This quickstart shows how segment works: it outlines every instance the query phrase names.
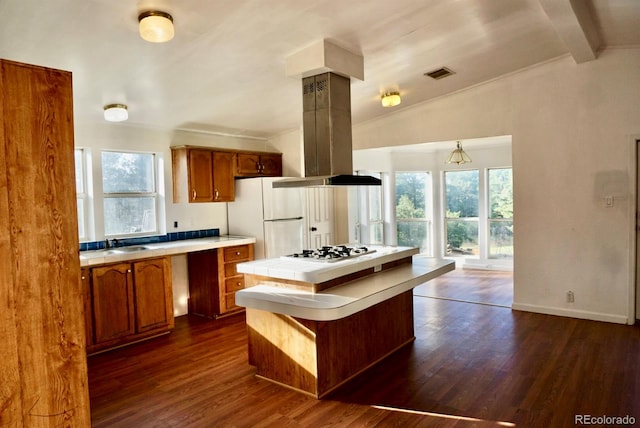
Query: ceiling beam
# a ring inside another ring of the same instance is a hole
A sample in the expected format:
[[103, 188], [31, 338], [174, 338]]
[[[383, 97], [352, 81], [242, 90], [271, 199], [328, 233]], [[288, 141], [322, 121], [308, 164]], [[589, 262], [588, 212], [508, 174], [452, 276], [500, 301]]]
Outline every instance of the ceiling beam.
[[550, 20], [559, 36], [563, 41], [574, 59], [576, 63], [580, 63], [590, 61], [597, 58], [597, 51], [601, 45], [601, 40], [591, 9], [591, 2], [583, 0], [539, 0], [540, 3]]

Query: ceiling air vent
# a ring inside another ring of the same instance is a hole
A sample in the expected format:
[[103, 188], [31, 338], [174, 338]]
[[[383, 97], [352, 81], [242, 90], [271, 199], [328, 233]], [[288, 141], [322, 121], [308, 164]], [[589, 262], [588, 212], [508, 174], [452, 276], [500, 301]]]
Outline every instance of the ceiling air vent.
[[451, 70], [446, 67], [444, 67], [425, 73], [424, 75], [432, 78], [436, 80], [443, 79], [441, 78], [447, 77], [453, 74], [455, 74], [455, 72]]

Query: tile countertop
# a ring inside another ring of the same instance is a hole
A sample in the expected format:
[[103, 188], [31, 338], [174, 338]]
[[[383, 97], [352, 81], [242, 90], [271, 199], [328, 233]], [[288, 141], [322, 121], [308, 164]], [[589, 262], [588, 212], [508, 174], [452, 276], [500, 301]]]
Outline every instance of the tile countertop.
[[376, 250], [372, 253], [335, 262], [306, 261], [302, 259], [287, 257], [273, 258], [241, 263], [237, 264], [237, 270], [241, 273], [257, 275], [280, 279], [294, 280], [312, 283], [320, 283], [389, 262], [411, 256], [419, 253], [419, 249], [412, 247], [366, 245], [371, 250]]
[[133, 260], [152, 257], [158, 257], [212, 249], [231, 246], [251, 244], [256, 242], [255, 237], [250, 237], [226, 235], [212, 237], [192, 239], [137, 245], [131, 247], [144, 247], [145, 249], [130, 252], [122, 251], [122, 247], [104, 250], [88, 251], [84, 251], [80, 252], [80, 263], [82, 267]]
[[455, 269], [455, 261], [414, 255], [412, 264], [406, 264], [387, 270], [338, 286], [315, 293], [306, 291], [260, 284], [246, 289], [240, 290], [236, 293], [236, 305], [272, 312], [310, 320], [323, 321], [337, 320], [348, 316], [406, 292], [423, 283]]

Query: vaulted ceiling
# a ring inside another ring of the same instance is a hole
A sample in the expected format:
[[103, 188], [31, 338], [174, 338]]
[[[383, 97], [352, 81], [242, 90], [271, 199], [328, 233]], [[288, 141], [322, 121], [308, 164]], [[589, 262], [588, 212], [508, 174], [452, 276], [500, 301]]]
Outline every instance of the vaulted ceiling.
[[[75, 118], [82, 121], [102, 121], [103, 104], [122, 103], [129, 105], [129, 124], [164, 129], [230, 130], [248, 135], [268, 136], [300, 127], [302, 112], [300, 80], [285, 75], [285, 58], [324, 38], [364, 57], [364, 81], [352, 79], [352, 116], [355, 124], [440, 96], [472, 86], [550, 59], [570, 54], [577, 64], [597, 60], [599, 51], [608, 47], [640, 47], [640, 0], [379, 0], [355, 1], [333, 0], [153, 0], [125, 1], [103, 0], [0, 0], [0, 57], [13, 60], [73, 71]], [[147, 43], [138, 36], [137, 15], [149, 9], [165, 10], [173, 15], [176, 34], [172, 41], [162, 44]], [[401, 92], [402, 104], [392, 109], [381, 107], [380, 95], [389, 89]], [[423, 74], [445, 66], [456, 73], [437, 81]]]

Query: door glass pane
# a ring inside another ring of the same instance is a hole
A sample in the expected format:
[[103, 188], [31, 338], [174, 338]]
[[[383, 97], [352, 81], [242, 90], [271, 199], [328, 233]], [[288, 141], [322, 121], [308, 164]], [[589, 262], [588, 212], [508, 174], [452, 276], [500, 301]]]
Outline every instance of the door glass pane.
[[425, 172], [397, 172], [395, 175], [396, 191], [396, 213], [397, 241], [400, 246], [420, 247], [421, 253], [432, 255], [431, 234], [431, 213], [427, 212], [427, 198], [429, 196], [429, 186], [430, 184], [429, 173]]
[[489, 258], [494, 259], [513, 259], [513, 221], [509, 220], [490, 220], [489, 223], [490, 228], [489, 251]]
[[489, 258], [513, 259], [513, 203], [512, 168], [497, 168], [488, 170], [489, 192]]
[[84, 185], [83, 162], [83, 153], [82, 149], [74, 149], [75, 165], [75, 171], [76, 189], [76, 193], [84, 193]]
[[445, 171], [445, 189], [446, 209], [445, 218], [446, 240], [446, 255], [451, 256], [478, 256], [479, 252], [478, 245], [478, 228], [479, 174], [478, 170], [470, 170], [466, 171]]

